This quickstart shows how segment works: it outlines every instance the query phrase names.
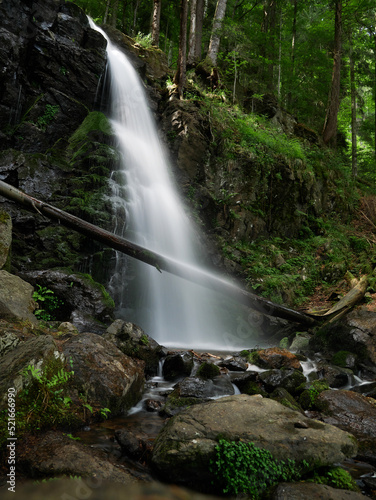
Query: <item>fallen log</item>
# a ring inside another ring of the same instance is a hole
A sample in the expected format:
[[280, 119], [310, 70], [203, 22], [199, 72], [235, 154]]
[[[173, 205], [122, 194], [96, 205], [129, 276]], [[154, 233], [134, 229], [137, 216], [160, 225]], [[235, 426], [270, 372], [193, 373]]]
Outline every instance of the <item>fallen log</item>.
[[226, 295], [248, 307], [252, 308], [264, 314], [281, 318], [294, 322], [307, 325], [315, 325], [318, 318], [312, 315], [293, 310], [285, 306], [274, 303], [264, 298], [242, 289], [236, 285], [203, 270], [161, 255], [131, 242], [110, 232], [100, 228], [81, 219], [30, 196], [0, 180], [0, 195], [18, 203], [33, 212], [37, 212], [51, 219], [56, 220], [63, 225], [127, 255], [154, 267], [160, 272], [165, 271], [205, 287], [209, 288]]
[[343, 297], [331, 308], [324, 313], [320, 314], [316, 314], [310, 311], [310, 314], [319, 318], [323, 320], [327, 320], [328, 323], [332, 323], [336, 321], [342, 317], [351, 309], [358, 303], [361, 301], [364, 296], [367, 289], [368, 283], [368, 276], [362, 276], [360, 280], [358, 280], [351, 276], [351, 281], [350, 282], [352, 286], [351, 290]]

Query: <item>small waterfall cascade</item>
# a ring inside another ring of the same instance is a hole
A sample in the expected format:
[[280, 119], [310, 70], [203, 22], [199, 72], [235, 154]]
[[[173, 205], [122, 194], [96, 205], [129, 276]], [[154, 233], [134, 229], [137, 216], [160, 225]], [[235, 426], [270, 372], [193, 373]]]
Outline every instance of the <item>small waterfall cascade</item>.
[[[112, 203], [116, 210], [116, 233], [135, 243], [169, 258], [177, 260], [195, 268], [200, 267], [200, 257], [195, 245], [197, 238], [196, 232], [185, 212], [171, 176], [168, 160], [159, 138], [154, 120], [149, 109], [143, 85], [138, 75], [124, 53], [114, 46], [103, 31], [91, 22], [91, 26], [102, 33], [107, 40], [108, 67], [110, 82], [111, 122], [118, 141], [118, 148], [122, 157], [120, 169], [112, 173], [110, 181], [113, 189]], [[230, 301], [219, 293], [189, 282], [119, 254], [117, 258], [116, 268], [110, 282], [110, 291], [118, 305], [117, 316], [136, 323], [158, 342], [167, 346], [225, 350], [251, 345], [253, 332], [252, 325], [241, 315], [247, 314], [243, 307], [233, 303], [228, 311]], [[244, 324], [247, 331], [244, 335]]]

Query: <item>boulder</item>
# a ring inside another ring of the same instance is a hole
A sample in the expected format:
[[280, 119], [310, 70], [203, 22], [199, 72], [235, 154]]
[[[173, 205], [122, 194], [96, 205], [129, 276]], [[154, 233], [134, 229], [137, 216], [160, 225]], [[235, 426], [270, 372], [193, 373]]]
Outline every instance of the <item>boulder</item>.
[[324, 485], [302, 482], [300, 483], [283, 483], [279, 484], [271, 498], [271, 500], [364, 500], [365, 498], [363, 494], [357, 492], [339, 489]]
[[235, 391], [229, 377], [223, 375], [215, 377], [212, 379], [205, 379], [198, 377], [187, 377], [176, 385], [176, 390], [180, 397], [185, 398], [214, 398], [232, 395], [236, 392]]
[[297, 370], [302, 370], [301, 365], [297, 357], [286, 349], [282, 349], [275, 347], [256, 351], [255, 359], [254, 361], [257, 366], [264, 368], [277, 369], [282, 368], [286, 369], [289, 368]]
[[304, 375], [300, 370], [290, 369], [271, 369], [273, 370], [268, 370], [259, 374], [258, 378], [263, 384], [267, 392], [272, 392], [275, 388], [281, 387], [285, 389], [294, 395], [299, 391], [299, 387], [307, 381]]
[[16, 394], [25, 387], [26, 378], [23, 374], [24, 370], [30, 365], [42, 369], [51, 360], [58, 357], [59, 353], [56, 345], [51, 335], [42, 335], [20, 343], [16, 348], [9, 351], [0, 358], [0, 389], [2, 396], [0, 403], [0, 407], [6, 403], [7, 390], [14, 386]]
[[79, 273], [74, 273], [69, 270], [61, 269], [53, 269], [51, 270], [23, 272], [22, 276], [35, 286], [38, 285], [45, 287], [53, 291], [57, 297], [65, 303], [61, 309], [61, 318], [57, 312], [57, 319], [63, 319], [69, 316], [71, 322], [81, 332], [87, 330], [93, 332], [103, 333], [105, 326], [103, 323], [111, 321], [114, 308], [114, 302], [102, 285], [94, 281], [90, 275]]
[[32, 285], [24, 281], [19, 277], [11, 274], [4, 270], [0, 270], [0, 318], [13, 319], [24, 321], [28, 321], [32, 323], [37, 323], [37, 320], [33, 313], [36, 308], [36, 304], [32, 297], [34, 289]]
[[67, 476], [87, 478], [92, 478], [100, 482], [106, 480], [112, 481], [117, 483], [130, 484], [137, 481], [130, 473], [123, 469], [114, 465], [108, 461], [107, 453], [101, 450], [86, 446], [78, 441], [74, 441], [61, 432], [49, 431], [43, 435], [33, 436], [24, 439], [18, 450], [17, 470], [20, 474], [24, 470], [29, 477], [52, 477]]
[[329, 350], [336, 353], [339, 345], [342, 350], [348, 351], [357, 355], [359, 361], [369, 360], [371, 363], [376, 364], [376, 344], [375, 340], [376, 322], [376, 316], [374, 312], [369, 310], [366, 306], [357, 308], [344, 316], [341, 320], [334, 323], [325, 328], [325, 330], [318, 333], [312, 340], [310, 344], [311, 348], [317, 350]]
[[[171, 500], [220, 500], [220, 497], [209, 496], [177, 487], [176, 485], [166, 485], [152, 481], [154, 482], [131, 484], [121, 484], [110, 479], [106, 480], [96, 477], [84, 479], [64, 479], [57, 481], [48, 481], [42, 484], [37, 484], [34, 482], [27, 482], [24, 484], [17, 484], [17, 499], [37, 500], [76, 499], [81, 499], [100, 500], [106, 499], [117, 500], [152, 500], [156, 499]], [[2, 497], [3, 500], [14, 500], [15, 496], [13, 492], [6, 492]]]
[[265, 399], [260, 396], [236, 395], [222, 398], [212, 402], [196, 405], [173, 417], [162, 430], [156, 440], [152, 456], [152, 464], [161, 477], [166, 480], [210, 489], [211, 481], [215, 480], [214, 475], [210, 470], [210, 460], [215, 458], [215, 448], [219, 439], [224, 438], [230, 441], [242, 440], [246, 442], [252, 442], [257, 446], [269, 450], [276, 459], [306, 461], [314, 468], [318, 463], [322, 466], [340, 462], [347, 457], [355, 456], [357, 452], [356, 440], [352, 435], [337, 428], [308, 418], [270, 399]]
[[10, 254], [10, 250], [12, 241], [12, 220], [9, 214], [3, 210], [0, 209], [0, 269], [5, 269], [9, 271]]
[[96, 404], [110, 409], [112, 417], [135, 405], [141, 398], [144, 385], [144, 362], [129, 358], [110, 342], [93, 333], [84, 333], [71, 338], [63, 345], [63, 353], [67, 359], [71, 358], [73, 363], [74, 377], [72, 382], [79, 393], [84, 394], [89, 404]]
[[169, 354], [165, 359], [163, 364], [162, 371], [163, 375], [166, 380], [174, 380], [180, 378], [182, 378], [187, 375], [188, 377], [191, 373], [194, 365], [193, 358], [193, 354], [189, 351], [181, 353]]
[[354, 435], [358, 441], [359, 445], [359, 455], [367, 460], [376, 461], [376, 400], [357, 393], [352, 391], [342, 390], [336, 391], [323, 391], [318, 398], [319, 403], [327, 409], [322, 413], [321, 420], [326, 423], [337, 426], [339, 428]]
[[164, 348], [148, 335], [139, 327], [135, 324], [118, 319], [113, 322], [107, 329], [103, 338], [111, 342], [126, 355], [140, 359], [145, 362], [145, 372], [149, 375], [157, 375], [161, 358], [166, 355]]

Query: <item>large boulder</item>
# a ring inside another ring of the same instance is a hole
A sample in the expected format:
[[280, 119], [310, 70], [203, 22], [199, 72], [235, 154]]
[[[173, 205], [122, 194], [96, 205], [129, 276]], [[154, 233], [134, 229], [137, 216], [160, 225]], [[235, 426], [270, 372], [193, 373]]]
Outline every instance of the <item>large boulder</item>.
[[32, 285], [24, 281], [19, 277], [11, 274], [4, 270], [0, 270], [0, 318], [13, 319], [35, 323], [37, 322], [36, 318], [33, 313], [36, 308], [36, 304], [32, 297], [34, 289]]
[[166, 353], [164, 348], [148, 335], [138, 326], [132, 323], [118, 319], [114, 321], [106, 331], [103, 338], [115, 344], [118, 349], [128, 356], [140, 359], [145, 362], [145, 372], [149, 375], [157, 375], [161, 359]]
[[9, 270], [10, 256], [10, 251], [12, 240], [12, 221], [10, 215], [5, 211], [0, 209], [0, 269], [6, 268], [6, 270]]
[[[36, 500], [77, 499], [101, 500], [105, 499], [118, 500], [154, 500], [158, 499], [162, 500], [220, 500], [221, 497], [210, 496], [180, 488], [175, 485], [167, 485], [153, 481], [128, 484], [120, 484], [109, 479], [94, 478], [66, 479], [62, 479], [58, 481], [48, 481], [43, 483], [27, 482], [24, 484], [17, 484], [17, 500], [23, 499], [32, 500]], [[14, 500], [15, 496], [13, 492], [6, 492], [2, 497], [3, 500]]]
[[6, 403], [7, 392], [9, 388], [14, 388], [16, 393], [20, 392], [25, 386], [28, 377], [23, 373], [29, 365], [42, 370], [52, 360], [59, 357], [58, 349], [51, 335], [42, 335], [19, 343], [17, 347], [4, 354], [0, 359], [0, 389], [2, 396], [0, 403], [0, 407]]
[[60, 316], [55, 319], [63, 320], [67, 318], [81, 331], [102, 332], [105, 328], [105, 323], [111, 321], [114, 308], [114, 302], [102, 285], [96, 282], [88, 275], [80, 273], [74, 273], [67, 269], [53, 269], [51, 270], [23, 272], [22, 276], [35, 286], [39, 285], [48, 289], [52, 290], [55, 294], [63, 303]]
[[89, 404], [96, 404], [110, 409], [112, 416], [116, 415], [136, 404], [141, 398], [144, 385], [144, 365], [142, 361], [134, 360], [122, 353], [115, 345], [96, 334], [90, 333], [85, 333], [73, 337], [64, 344], [63, 353], [67, 359], [72, 358], [74, 374], [73, 383], [78, 392], [86, 397]]
[[225, 438], [230, 441], [238, 441], [252, 442], [257, 446], [269, 450], [276, 459], [306, 461], [313, 467], [319, 464], [324, 466], [339, 462], [348, 457], [355, 456], [357, 452], [356, 440], [352, 435], [332, 426], [308, 418], [288, 408], [273, 400], [265, 399], [260, 396], [234, 395], [211, 402], [193, 406], [172, 418], [158, 436], [153, 450], [152, 463], [158, 473], [166, 480], [196, 486], [208, 487], [215, 478], [210, 469], [210, 460], [215, 458], [215, 448], [220, 438]]
[[64, 433], [54, 431], [50, 431], [43, 435], [33, 436], [24, 439], [18, 450], [19, 458], [17, 462], [17, 468], [19, 473], [26, 472], [29, 477], [57, 477], [61, 476], [72, 477], [93, 478], [97, 481], [109, 480], [117, 483], [130, 484], [136, 482], [136, 479], [127, 471], [112, 464], [108, 459], [106, 452], [102, 450], [94, 449], [71, 439]]
[[362, 493], [334, 488], [326, 485], [303, 482], [301, 483], [283, 483], [278, 486], [271, 499], [272, 500], [361, 500], [365, 498]]
[[335, 391], [324, 391], [319, 395], [318, 400], [319, 404], [326, 409], [322, 414], [321, 420], [329, 424], [334, 425], [343, 430], [352, 433], [358, 441], [359, 445], [359, 455], [365, 459], [376, 463], [376, 400], [355, 392], [346, 390], [339, 390]]

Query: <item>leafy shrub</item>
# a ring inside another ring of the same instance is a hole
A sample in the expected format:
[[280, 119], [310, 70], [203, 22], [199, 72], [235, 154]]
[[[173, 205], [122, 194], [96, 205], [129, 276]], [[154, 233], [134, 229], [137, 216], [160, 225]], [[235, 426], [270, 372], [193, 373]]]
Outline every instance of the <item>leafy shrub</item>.
[[221, 439], [216, 447], [216, 460], [211, 460], [211, 470], [217, 476], [224, 493], [234, 494], [243, 493], [248, 493], [253, 500], [259, 498], [260, 494], [272, 486], [284, 481], [291, 481], [300, 479], [305, 471], [308, 470], [308, 465], [304, 460], [300, 465], [292, 460], [282, 461], [276, 460], [269, 451], [254, 445], [254, 443], [236, 442], [231, 442]]
[[55, 316], [56, 311], [62, 306], [64, 305], [64, 302], [58, 298], [56, 296], [53, 291], [44, 286], [37, 285], [37, 289], [33, 293], [33, 298], [38, 304], [39, 308], [34, 313], [37, 318], [43, 321], [52, 321], [56, 319]]

